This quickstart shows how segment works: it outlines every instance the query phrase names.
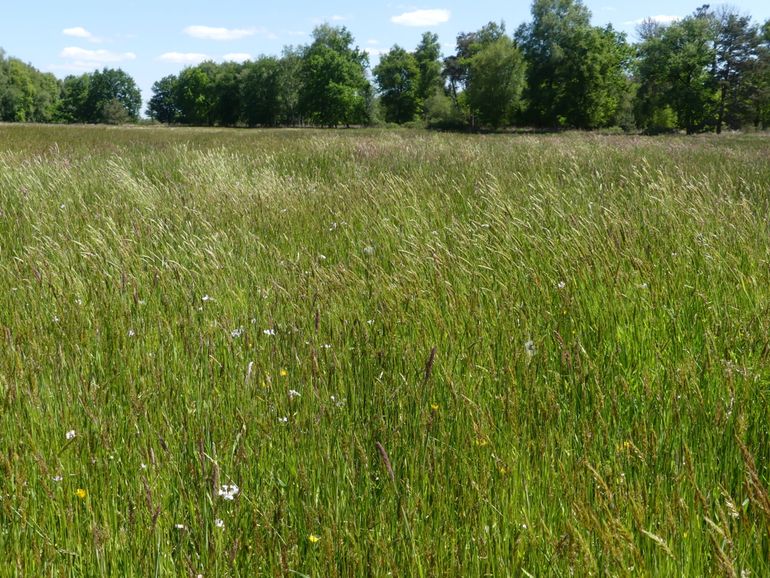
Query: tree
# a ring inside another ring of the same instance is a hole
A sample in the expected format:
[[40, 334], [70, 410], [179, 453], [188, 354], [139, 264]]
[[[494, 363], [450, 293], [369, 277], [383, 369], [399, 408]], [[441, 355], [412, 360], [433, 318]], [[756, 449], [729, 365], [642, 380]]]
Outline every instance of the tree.
[[518, 106], [525, 81], [525, 69], [522, 55], [511, 39], [505, 35], [485, 45], [468, 60], [467, 98], [472, 114], [477, 117], [481, 124], [497, 128], [510, 120], [512, 111]]
[[176, 84], [175, 99], [179, 112], [179, 121], [185, 124], [213, 126], [214, 122], [213, 108], [214, 104], [213, 83], [214, 69], [216, 65], [212, 62], [205, 62], [200, 65], [184, 69], [180, 74]]
[[395, 45], [389, 52], [382, 56], [380, 62], [373, 72], [381, 95], [381, 103], [384, 108], [386, 121], [400, 124], [413, 120], [418, 110], [418, 90], [420, 82], [420, 71], [416, 57], [397, 45]]
[[42, 73], [32, 66], [14, 58], [6, 58], [4, 53], [0, 48], [0, 120], [10, 122], [47, 122], [53, 120], [59, 96], [59, 85], [53, 75]]
[[313, 30], [313, 43], [303, 51], [301, 71], [302, 89], [300, 94], [299, 107], [308, 119], [317, 124], [332, 126], [343, 124], [364, 123], [368, 121], [367, 104], [370, 97], [371, 88], [365, 75], [368, 59], [366, 53], [353, 46], [353, 37], [345, 27], [334, 27], [324, 24]]
[[614, 31], [611, 27], [599, 28], [590, 26], [590, 13], [580, 0], [535, 0], [532, 6], [532, 22], [521, 26], [515, 36], [524, 54], [527, 67], [527, 79], [528, 121], [540, 126], [553, 127], [595, 128], [615, 123], [629, 87], [626, 71], [630, 61], [630, 52], [625, 41], [625, 36]]
[[95, 71], [91, 76], [86, 99], [84, 105], [84, 120], [95, 123], [106, 122], [113, 122], [117, 121], [115, 103], [123, 107], [126, 113], [124, 119], [134, 121], [138, 120], [141, 103], [141, 94], [134, 81], [129, 75], [120, 69], [110, 69], [105, 67], [102, 71]]
[[84, 74], [79, 76], [69, 75], [62, 81], [61, 90], [61, 97], [56, 115], [58, 120], [69, 123], [80, 122], [88, 122], [86, 104], [90, 88], [91, 78], [91, 74]]
[[443, 87], [441, 72], [442, 72], [440, 59], [441, 53], [438, 35], [430, 32], [424, 32], [420, 42], [415, 50], [413, 54], [417, 64], [419, 75], [416, 90], [416, 95], [419, 107], [424, 107], [424, 103], [436, 93], [436, 90]]
[[148, 104], [147, 113], [150, 117], [162, 123], [173, 123], [177, 121], [179, 114], [178, 106], [176, 102], [177, 78], [175, 75], [168, 75], [153, 84], [152, 89], [153, 95]]
[[675, 120], [675, 124], [690, 134], [703, 130], [713, 124], [715, 104], [718, 100], [712, 74], [716, 60], [714, 45], [715, 31], [713, 19], [708, 11], [708, 6], [703, 6], [693, 15], [667, 26], [647, 25], [641, 30], [643, 39], [638, 49], [637, 75], [640, 86], [638, 94], [637, 121], [642, 128], [652, 129], [658, 120]]
[[723, 124], [727, 124], [733, 130], [740, 128], [751, 115], [751, 108], [752, 93], [758, 88], [752, 81], [752, 76], [757, 73], [758, 53], [761, 39], [757, 27], [751, 23], [751, 17], [740, 15], [730, 8], [723, 8], [716, 14], [716, 23], [717, 31], [715, 43], [716, 59], [714, 65], [714, 79], [717, 87], [719, 103], [717, 109], [716, 132], [721, 133]]
[[281, 63], [277, 58], [264, 56], [253, 62], [244, 63], [240, 78], [242, 110], [243, 119], [250, 127], [257, 126], [276, 126], [279, 122], [281, 110], [279, 85], [281, 72]]

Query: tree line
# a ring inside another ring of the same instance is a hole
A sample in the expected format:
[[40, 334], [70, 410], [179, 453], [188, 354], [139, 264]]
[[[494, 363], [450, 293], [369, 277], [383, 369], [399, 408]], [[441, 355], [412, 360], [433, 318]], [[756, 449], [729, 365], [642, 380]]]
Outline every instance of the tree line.
[[[242, 63], [205, 62], [155, 81], [147, 110], [148, 117], [163, 123], [211, 126], [332, 126], [410, 123], [448, 129], [529, 126], [549, 129], [618, 127], [652, 133], [681, 130], [688, 133], [770, 127], [770, 21], [760, 25], [733, 9], [701, 6], [690, 15], [667, 25], [648, 20], [638, 26], [639, 42], [632, 44], [611, 26], [591, 26], [591, 13], [581, 0], [533, 0], [530, 20], [509, 34], [504, 24], [491, 22], [477, 31], [458, 34], [454, 54], [442, 58], [438, 36], [427, 31], [412, 52], [397, 45], [381, 56], [379, 64], [370, 70], [367, 53], [359, 48], [347, 28], [322, 25], [314, 29], [310, 45], [285, 48], [280, 56], [264, 56]], [[109, 69], [58, 80], [0, 52], [0, 121], [116, 123], [139, 120], [141, 96], [132, 78], [120, 69]]]

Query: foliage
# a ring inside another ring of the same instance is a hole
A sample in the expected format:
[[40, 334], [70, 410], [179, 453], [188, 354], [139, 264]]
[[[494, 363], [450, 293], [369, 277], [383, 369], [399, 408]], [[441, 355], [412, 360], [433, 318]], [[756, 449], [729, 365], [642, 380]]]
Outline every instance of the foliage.
[[626, 44], [624, 35], [616, 32], [609, 26], [605, 28], [591, 27], [589, 11], [580, 0], [534, 0], [532, 7], [532, 22], [521, 26], [516, 33], [516, 38], [524, 54], [527, 66], [527, 119], [538, 126], [555, 127], [593, 128], [617, 124], [618, 113], [625, 98], [624, 93], [629, 87], [625, 71], [630, 59], [630, 52]]
[[371, 88], [365, 76], [365, 69], [369, 61], [366, 53], [353, 46], [353, 35], [344, 27], [332, 27], [328, 25], [320, 25], [313, 32], [313, 43], [303, 51], [301, 71], [302, 85], [298, 107], [303, 111], [304, 116], [314, 124], [330, 126], [357, 124], [367, 124], [367, 104]]
[[472, 114], [477, 117], [480, 124], [497, 128], [509, 123], [513, 113], [518, 109], [520, 97], [525, 83], [525, 69], [523, 59], [520, 52], [509, 37], [503, 36], [496, 40], [484, 45], [468, 59], [467, 97]]
[[382, 56], [380, 62], [373, 71], [381, 97], [381, 103], [384, 109], [386, 121], [401, 124], [413, 120], [419, 108], [420, 69], [416, 57], [397, 45], [387, 53]]

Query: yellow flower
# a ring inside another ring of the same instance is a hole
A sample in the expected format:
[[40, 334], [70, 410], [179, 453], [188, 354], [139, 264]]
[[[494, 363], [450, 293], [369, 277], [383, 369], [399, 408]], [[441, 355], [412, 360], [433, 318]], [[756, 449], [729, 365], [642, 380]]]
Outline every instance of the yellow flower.
[[507, 473], [507, 468], [503, 466], [502, 466], [498, 468], [501, 475], [505, 476]]
[[439, 407], [439, 405], [434, 403], [435, 404], [431, 404], [431, 409], [434, 411], [438, 411]]
[[285, 377], [288, 376], [288, 371], [285, 369], [280, 369], [279, 374], [281, 377]]
[[488, 440], [483, 438], [480, 438], [476, 440], [476, 445], [480, 447], [483, 447], [488, 445]]
[[320, 541], [321, 537], [314, 534], [310, 534], [308, 538], [311, 543], [316, 543]]
[[81, 488], [78, 488], [75, 493], [78, 498], [82, 500], [86, 498], [87, 494], [86, 490]]

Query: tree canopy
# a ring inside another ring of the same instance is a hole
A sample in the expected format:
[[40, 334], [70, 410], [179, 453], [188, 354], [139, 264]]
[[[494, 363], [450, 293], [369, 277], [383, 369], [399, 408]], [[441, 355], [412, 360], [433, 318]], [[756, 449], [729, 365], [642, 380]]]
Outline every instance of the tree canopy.
[[[145, 114], [157, 122], [212, 126], [341, 126], [421, 122], [436, 128], [496, 129], [508, 126], [528, 126], [547, 129], [619, 127], [653, 133], [682, 130], [690, 133], [770, 127], [770, 21], [760, 24], [732, 8], [701, 6], [686, 17], [666, 25], [647, 20], [638, 27], [638, 42], [632, 44], [610, 25], [594, 26], [583, 0], [533, 0], [530, 20], [509, 34], [504, 23], [491, 21], [477, 30], [458, 33], [453, 54], [442, 55], [438, 35], [425, 31], [414, 50], [395, 45], [370, 70], [368, 54], [358, 47], [350, 30], [325, 24], [315, 27], [309, 45], [285, 48], [280, 56], [264, 55], [243, 63], [206, 61], [155, 81]], [[117, 123], [138, 121], [142, 99], [133, 79], [121, 69], [106, 68], [60, 80], [0, 51], [0, 120], [14, 122], [64, 122]]]

